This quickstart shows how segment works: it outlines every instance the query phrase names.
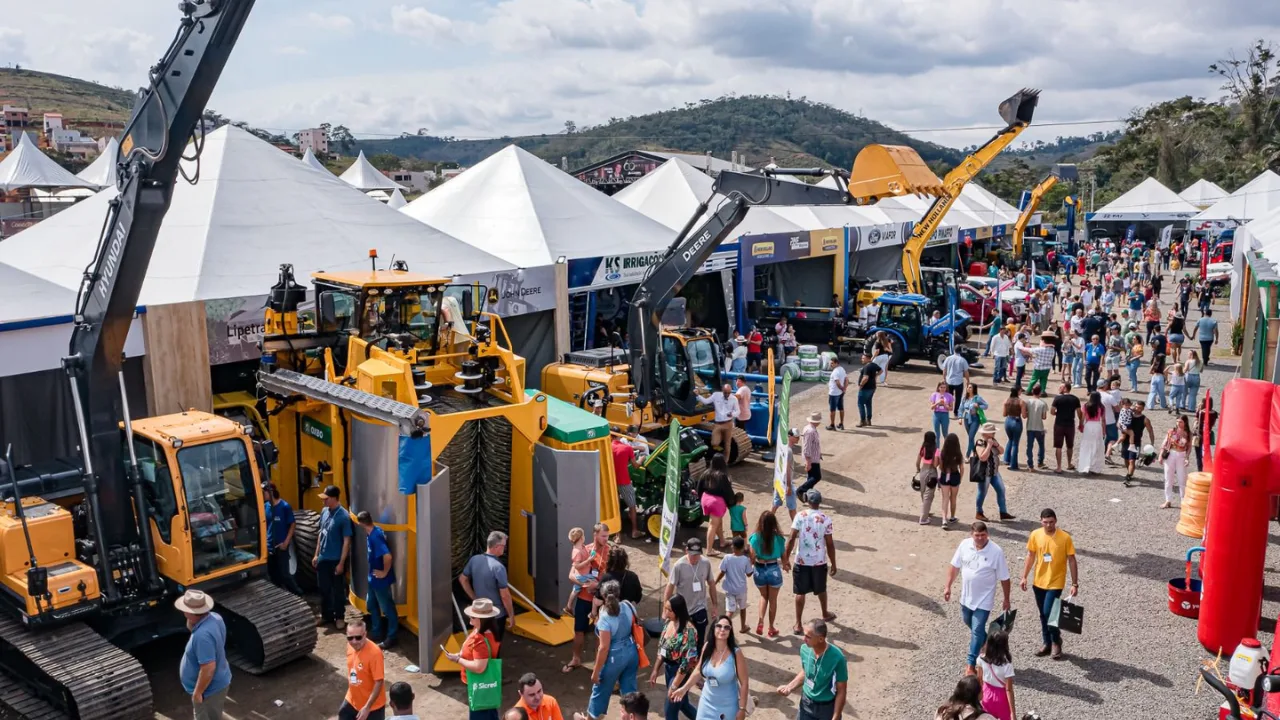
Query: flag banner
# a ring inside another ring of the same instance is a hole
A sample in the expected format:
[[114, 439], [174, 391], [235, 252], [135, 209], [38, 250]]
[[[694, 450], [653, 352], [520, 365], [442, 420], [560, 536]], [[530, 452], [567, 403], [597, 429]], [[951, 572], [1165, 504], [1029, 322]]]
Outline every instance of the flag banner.
[[680, 436], [681, 426], [678, 420], [672, 418], [667, 446], [665, 485], [662, 514], [662, 521], [659, 539], [659, 549], [660, 567], [663, 574], [668, 576], [671, 567], [670, 558], [677, 522], [677, 510], [679, 501], [681, 480], [680, 463]]

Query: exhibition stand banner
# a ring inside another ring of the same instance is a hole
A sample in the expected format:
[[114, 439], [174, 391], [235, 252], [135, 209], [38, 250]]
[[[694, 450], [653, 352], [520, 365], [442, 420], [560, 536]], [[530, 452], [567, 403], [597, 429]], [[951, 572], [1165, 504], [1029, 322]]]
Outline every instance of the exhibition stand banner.
[[[569, 260], [569, 288], [573, 291], [595, 290], [641, 283], [650, 267], [661, 261], [664, 252], [609, 255], [596, 258]], [[717, 251], [699, 269], [697, 274], [715, 272], [736, 267], [737, 261], [737, 248], [728, 248]]]

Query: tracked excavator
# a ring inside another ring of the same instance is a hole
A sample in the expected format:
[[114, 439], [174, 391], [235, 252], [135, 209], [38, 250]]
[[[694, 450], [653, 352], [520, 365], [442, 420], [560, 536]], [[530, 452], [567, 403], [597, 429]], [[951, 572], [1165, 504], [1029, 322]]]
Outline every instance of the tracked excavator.
[[[228, 627], [228, 658], [242, 670], [259, 674], [310, 653], [317, 641], [313, 616], [304, 601], [267, 583], [261, 576], [267, 555], [259, 455], [270, 455], [270, 447], [256, 443], [245, 425], [197, 411], [136, 420], [131, 417], [122, 374], [123, 347], [159, 230], [181, 168], [180, 160], [254, 2], [250, 0], [187, 0], [179, 4], [183, 17], [174, 38], [141, 94], [123, 133], [117, 167], [117, 197], [110, 202], [96, 255], [87, 267], [78, 296], [68, 357], [64, 361], [82, 453], [76, 460], [49, 466], [0, 467], [0, 703], [25, 718], [139, 719], [153, 717], [151, 688], [140, 662], [126, 651], [167, 635], [188, 632], [172, 600], [188, 587], [209, 590]], [[197, 136], [194, 145], [197, 164], [201, 145]]]
[[[662, 430], [674, 416], [684, 425], [704, 425], [712, 419], [698, 392], [722, 387], [719, 343], [713, 332], [704, 329], [675, 327], [663, 322], [664, 310], [722, 241], [730, 236], [753, 205], [866, 205], [887, 197], [914, 194], [936, 198], [903, 246], [902, 271], [906, 293], [897, 296], [917, 312], [927, 311], [932, 300], [920, 294], [924, 286], [919, 257], [964, 187], [1030, 124], [1040, 91], [1023, 89], [1001, 103], [998, 110], [1007, 126], [940, 180], [913, 148], [904, 146], [868, 145], [859, 152], [851, 171], [817, 168], [770, 168], [751, 174], [722, 171], [717, 178], [711, 199], [701, 204], [659, 261], [651, 266], [632, 297], [628, 318], [629, 345], [624, 350], [618, 340], [610, 347], [568, 353], [561, 361], [543, 367], [542, 389], [553, 396], [603, 415], [616, 431], [633, 425], [646, 433]], [[730, 463], [740, 462], [751, 451], [750, 437], [736, 428], [729, 448], [721, 448]], [[779, 180], [780, 176], [833, 177], [835, 188]], [[902, 303], [882, 306], [900, 314]], [[906, 346], [895, 351], [895, 357], [906, 358]]]

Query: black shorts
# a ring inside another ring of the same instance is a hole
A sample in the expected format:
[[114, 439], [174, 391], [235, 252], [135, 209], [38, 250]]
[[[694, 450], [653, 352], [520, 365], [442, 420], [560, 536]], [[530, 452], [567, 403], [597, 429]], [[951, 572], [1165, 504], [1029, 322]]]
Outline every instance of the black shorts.
[[1063, 426], [1055, 423], [1053, 431], [1053, 447], [1060, 450], [1065, 444], [1068, 449], [1073, 448], [1076, 431], [1076, 427], [1072, 425]]
[[1140, 446], [1130, 442], [1128, 435], [1124, 435], [1120, 441], [1121, 458], [1124, 460], [1135, 461], [1139, 459]]
[[748, 365], [752, 365], [759, 364], [763, 358], [763, 354], [759, 352], [748, 352], [747, 357]]
[[807, 566], [798, 564], [793, 567], [792, 573], [793, 577], [793, 593], [797, 595], [816, 594], [824, 594], [827, 590], [828, 565]]
[[942, 473], [939, 478], [938, 483], [943, 486], [958, 487], [961, 485], [961, 478], [962, 474], [959, 470], [946, 473]]
[[574, 629], [575, 633], [589, 633], [591, 627], [590, 620], [590, 616], [594, 602], [575, 597], [574, 612]]

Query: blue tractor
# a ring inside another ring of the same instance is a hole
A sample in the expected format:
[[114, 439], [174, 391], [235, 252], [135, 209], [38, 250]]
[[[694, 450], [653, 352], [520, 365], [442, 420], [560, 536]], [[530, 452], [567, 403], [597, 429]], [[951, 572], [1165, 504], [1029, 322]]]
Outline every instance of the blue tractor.
[[966, 311], [956, 309], [933, 320], [934, 302], [924, 295], [904, 293], [884, 293], [877, 298], [879, 313], [875, 325], [869, 330], [871, 334], [883, 331], [891, 338], [890, 367], [896, 367], [912, 359], [924, 359], [937, 368], [950, 353], [953, 333], [955, 336], [955, 346], [971, 365], [977, 365], [979, 354], [964, 344], [972, 318]]

